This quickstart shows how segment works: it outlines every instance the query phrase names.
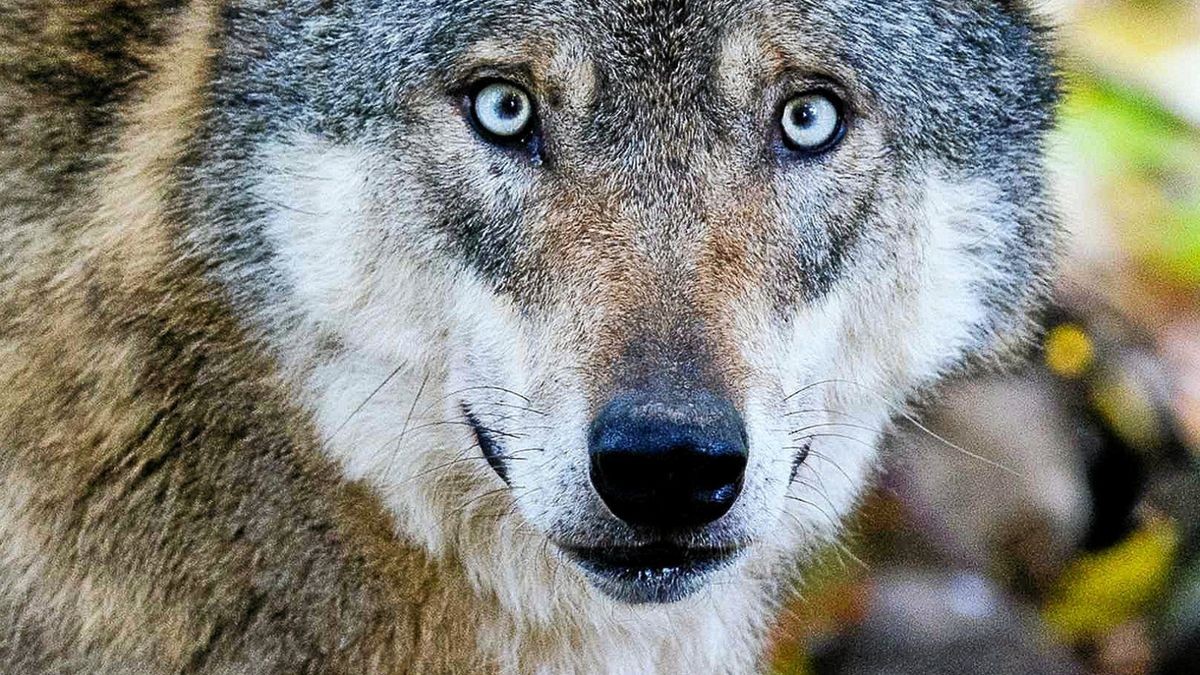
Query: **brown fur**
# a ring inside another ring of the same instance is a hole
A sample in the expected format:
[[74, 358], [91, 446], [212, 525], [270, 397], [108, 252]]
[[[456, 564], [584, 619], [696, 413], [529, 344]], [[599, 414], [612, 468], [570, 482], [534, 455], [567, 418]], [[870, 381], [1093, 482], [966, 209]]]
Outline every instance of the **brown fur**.
[[171, 189], [171, 172], [202, 99], [218, 9], [202, 0], [170, 13], [156, 2], [21, 2], [0, 9], [0, 107], [6, 122], [0, 157], [0, 243], [7, 244], [0, 268], [0, 512], [0, 670], [17, 673], [270, 672], [478, 672], [489, 669], [471, 650], [474, 617], [488, 609], [460, 606], [471, 596], [452, 561], [432, 561], [397, 539], [390, 519], [368, 489], [340, 480], [336, 469], [318, 454], [310, 422], [290, 405], [267, 360], [247, 340], [199, 269], [173, 251], [172, 224], [162, 205]]

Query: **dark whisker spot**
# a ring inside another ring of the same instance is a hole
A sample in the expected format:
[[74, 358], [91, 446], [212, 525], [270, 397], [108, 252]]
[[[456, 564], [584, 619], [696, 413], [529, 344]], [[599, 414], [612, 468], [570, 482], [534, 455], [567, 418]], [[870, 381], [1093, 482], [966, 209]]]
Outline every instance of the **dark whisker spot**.
[[789, 483], [794, 482], [800, 468], [808, 457], [810, 452], [811, 440], [798, 447], [792, 462], [791, 473], [790, 472]]
[[508, 467], [497, 443], [493, 436], [494, 431], [484, 427], [465, 404], [462, 407], [464, 414], [474, 433], [478, 445], [483, 455], [493, 470], [507, 485], [511, 486], [508, 474]]

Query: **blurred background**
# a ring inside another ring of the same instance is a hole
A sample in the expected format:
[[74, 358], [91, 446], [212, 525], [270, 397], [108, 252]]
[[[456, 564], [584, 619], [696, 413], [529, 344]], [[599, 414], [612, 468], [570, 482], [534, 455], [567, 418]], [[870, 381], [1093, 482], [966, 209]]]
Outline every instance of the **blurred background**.
[[[1045, 673], [1115, 674], [1200, 673], [1200, 0], [1058, 0], [1042, 6], [1061, 25], [1069, 94], [1053, 150], [1053, 176], [1071, 238], [1064, 273], [1030, 364], [1020, 371], [953, 383], [937, 405], [920, 412], [921, 425], [902, 421], [888, 451], [888, 470], [862, 505], [845, 543], [831, 548], [804, 581], [777, 631], [773, 661], [777, 674], [959, 675]], [[1010, 469], [971, 457], [960, 447]]]

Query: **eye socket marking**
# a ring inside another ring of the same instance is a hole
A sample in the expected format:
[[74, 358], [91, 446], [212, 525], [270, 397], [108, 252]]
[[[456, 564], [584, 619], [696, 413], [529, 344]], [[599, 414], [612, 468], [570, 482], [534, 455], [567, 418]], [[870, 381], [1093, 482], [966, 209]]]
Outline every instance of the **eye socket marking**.
[[831, 93], [818, 90], [800, 94], [790, 99], [784, 104], [781, 114], [780, 124], [784, 143], [790, 150], [807, 155], [819, 154], [829, 150], [839, 143], [845, 134], [846, 128], [844, 107], [840, 99]]
[[535, 116], [532, 98], [524, 89], [515, 84], [500, 79], [482, 84], [470, 98], [471, 115], [476, 126], [489, 141], [502, 143], [521, 140], [533, 126]]

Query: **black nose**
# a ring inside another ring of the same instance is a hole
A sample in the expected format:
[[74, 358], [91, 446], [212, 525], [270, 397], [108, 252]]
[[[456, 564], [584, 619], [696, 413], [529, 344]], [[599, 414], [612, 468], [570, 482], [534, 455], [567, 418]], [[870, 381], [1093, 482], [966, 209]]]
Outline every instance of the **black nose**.
[[631, 525], [670, 528], [695, 527], [714, 521], [729, 511], [740, 492], [748, 456], [744, 424], [739, 414], [726, 399], [707, 393], [692, 393], [685, 397], [634, 393], [617, 396], [601, 410], [591, 425], [589, 444], [591, 480], [601, 498], [615, 516]]

